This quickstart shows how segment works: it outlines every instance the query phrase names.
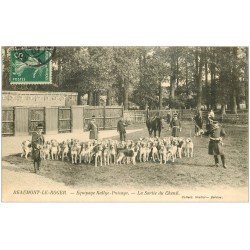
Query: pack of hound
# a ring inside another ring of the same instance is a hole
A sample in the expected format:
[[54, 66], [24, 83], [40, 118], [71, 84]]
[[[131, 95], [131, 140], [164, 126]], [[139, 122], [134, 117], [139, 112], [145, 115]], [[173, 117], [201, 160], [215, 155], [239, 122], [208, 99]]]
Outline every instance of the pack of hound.
[[[135, 141], [135, 140], [120, 141], [108, 139], [100, 140], [94, 140], [86, 142], [80, 142], [79, 140], [75, 139], [59, 142], [55, 140], [46, 141], [41, 149], [41, 155], [43, 160], [52, 160], [71, 161], [72, 164], [82, 163], [86, 164], [90, 164], [94, 163], [95, 166], [100, 166], [114, 164], [118, 165], [121, 164], [135, 164], [139, 162], [157, 162], [161, 164], [166, 164], [169, 162], [175, 162], [176, 158], [193, 157], [194, 145], [191, 138], [174, 137], [156, 138], [141, 138]], [[32, 149], [31, 148], [31, 142], [27, 140], [22, 143], [22, 152], [21, 157], [27, 158]]]

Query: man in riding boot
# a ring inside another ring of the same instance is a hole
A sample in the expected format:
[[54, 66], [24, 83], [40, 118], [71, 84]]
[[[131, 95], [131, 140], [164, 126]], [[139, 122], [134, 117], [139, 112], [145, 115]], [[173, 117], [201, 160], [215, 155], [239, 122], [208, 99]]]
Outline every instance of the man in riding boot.
[[35, 174], [40, 169], [41, 157], [41, 150], [44, 144], [44, 137], [42, 134], [43, 130], [43, 126], [42, 124], [38, 124], [37, 129], [36, 127], [37, 131], [35, 132], [33, 132], [32, 137], [31, 143], [32, 149], [32, 157], [34, 161], [33, 163], [34, 165], [34, 170]]
[[126, 139], [126, 128], [127, 124], [125, 123], [124, 118], [122, 118], [118, 121], [117, 126], [117, 132], [119, 132], [120, 136], [120, 141], [125, 141]]
[[94, 140], [98, 140], [98, 136], [99, 130], [95, 120], [95, 115], [92, 115], [92, 118], [88, 126], [88, 130], [90, 131], [89, 139]]
[[171, 122], [170, 121], [170, 126], [172, 130], [172, 136], [174, 137], [178, 137], [180, 136], [181, 128], [181, 123], [178, 117], [178, 115], [176, 112], [173, 116], [173, 118]]
[[218, 156], [220, 155], [223, 167], [223, 168], [227, 168], [225, 162], [225, 156], [223, 150], [223, 148], [222, 137], [226, 136], [225, 131], [219, 123], [218, 121], [213, 121], [209, 124], [209, 128], [205, 133], [205, 135], [209, 136], [210, 140], [209, 141], [208, 150], [208, 154], [214, 156], [215, 164], [216, 167], [219, 167], [219, 160]]

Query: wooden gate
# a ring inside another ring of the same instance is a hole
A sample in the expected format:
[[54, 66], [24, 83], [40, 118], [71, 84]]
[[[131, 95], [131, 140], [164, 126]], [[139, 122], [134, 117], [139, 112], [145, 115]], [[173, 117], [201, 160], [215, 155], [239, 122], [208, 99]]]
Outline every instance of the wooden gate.
[[118, 106], [116, 107], [112, 106], [109, 106], [105, 107], [105, 113], [104, 128], [107, 129], [112, 129], [117, 127], [117, 124], [119, 120], [123, 115], [123, 108]]
[[95, 116], [96, 123], [99, 129], [104, 129], [104, 110], [103, 106], [87, 106], [89, 107], [84, 107], [83, 116], [84, 121], [83, 122], [84, 130], [87, 130], [88, 126], [89, 123], [92, 117], [92, 115], [96, 115]]
[[97, 126], [102, 130], [103, 129], [112, 129], [116, 127], [117, 125], [118, 120], [123, 116], [123, 108], [119, 106], [87, 106], [83, 107], [83, 127], [86, 132], [89, 123], [92, 117], [92, 115], [95, 115], [95, 118]]
[[45, 124], [45, 108], [43, 107], [31, 107], [33, 108], [29, 108], [28, 121], [28, 123], [29, 129], [28, 129], [30, 134], [37, 130], [36, 129], [36, 128], [38, 124], [42, 124], [44, 128], [44, 132], [46, 131]]
[[3, 107], [2, 110], [2, 135], [5, 136], [13, 136], [15, 132], [14, 119], [14, 108], [12, 107]]
[[58, 110], [58, 119], [59, 117], [58, 124], [58, 132], [61, 133], [67, 133], [71, 132], [71, 108], [69, 107], [59, 107]]

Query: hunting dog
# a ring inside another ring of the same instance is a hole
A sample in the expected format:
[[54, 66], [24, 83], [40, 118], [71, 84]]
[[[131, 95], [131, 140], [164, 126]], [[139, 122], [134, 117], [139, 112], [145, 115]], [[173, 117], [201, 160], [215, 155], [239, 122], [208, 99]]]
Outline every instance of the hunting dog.
[[72, 163], [75, 163], [76, 165], [77, 161], [78, 155], [80, 151], [81, 147], [82, 146], [80, 146], [78, 141], [74, 141], [73, 145], [72, 145], [70, 150], [71, 154], [71, 159]]
[[159, 152], [160, 164], [164, 163], [164, 165], [167, 161], [167, 149], [163, 142], [159, 145]]
[[59, 153], [61, 157], [61, 160], [64, 161], [65, 157], [68, 159], [68, 155], [69, 151], [68, 143], [65, 141], [64, 141], [59, 145], [60, 149], [60, 153]]
[[185, 157], [186, 155], [186, 143], [185, 138], [184, 140], [181, 136], [178, 140], [177, 147], [177, 151], [179, 158], [182, 158], [183, 153]]
[[51, 159], [54, 160], [58, 160], [59, 147], [59, 143], [55, 140], [51, 140]]
[[[122, 149], [118, 152], [117, 157], [117, 165], [121, 164], [123, 161], [124, 159], [124, 162], [127, 162], [127, 164], [131, 161], [134, 166], [136, 164], [136, 160], [135, 160], [137, 153], [137, 148], [124, 148], [126, 149]], [[129, 159], [126, 159], [127, 158]]]
[[100, 166], [102, 166], [103, 160], [103, 148], [102, 144], [98, 144], [95, 148], [95, 167], [97, 167], [98, 163], [99, 162], [100, 162]]
[[167, 161], [169, 161], [169, 159], [172, 159], [172, 162], [174, 162], [176, 158], [177, 150], [177, 144], [176, 140], [173, 140], [171, 146], [170, 144], [167, 152]]
[[187, 138], [186, 141], [186, 147], [187, 157], [193, 157], [194, 145], [191, 139], [192, 138]]
[[21, 157], [23, 157], [23, 156], [27, 159], [29, 154], [30, 154], [32, 149], [31, 148], [31, 141], [27, 140], [25, 141], [23, 141], [21, 145], [22, 149]]
[[48, 160], [50, 159], [51, 145], [50, 141], [49, 141], [45, 142], [45, 143], [42, 150], [41, 149], [42, 156], [44, 160], [48, 159]]

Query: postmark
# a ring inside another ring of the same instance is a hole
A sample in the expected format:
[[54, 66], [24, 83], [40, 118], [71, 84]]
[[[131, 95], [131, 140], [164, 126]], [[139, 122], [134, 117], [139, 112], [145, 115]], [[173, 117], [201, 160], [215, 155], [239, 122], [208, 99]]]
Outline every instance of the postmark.
[[55, 51], [55, 47], [15, 47], [10, 49], [10, 83], [13, 84], [24, 84], [22, 85], [29, 84], [52, 84], [52, 59]]

